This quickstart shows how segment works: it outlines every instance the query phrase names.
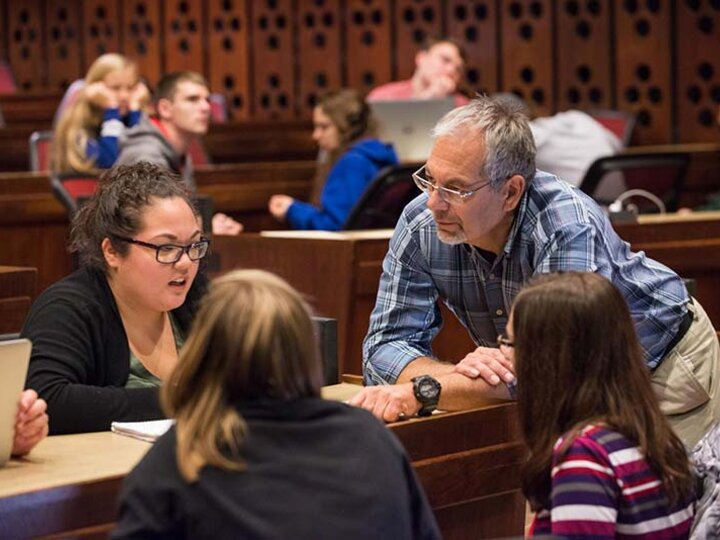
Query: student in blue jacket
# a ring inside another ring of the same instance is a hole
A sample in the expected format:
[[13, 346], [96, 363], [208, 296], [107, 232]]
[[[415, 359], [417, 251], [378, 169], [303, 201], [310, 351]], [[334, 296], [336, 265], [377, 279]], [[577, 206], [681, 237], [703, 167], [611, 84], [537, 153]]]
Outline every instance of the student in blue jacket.
[[357, 91], [348, 88], [330, 92], [323, 97], [313, 111], [313, 138], [326, 156], [326, 162], [318, 167], [316, 184], [323, 185], [317, 205], [299, 201], [287, 195], [272, 195], [268, 205], [270, 213], [278, 220], [286, 220], [293, 229], [339, 230], [355, 204], [380, 170], [387, 166], [397, 164], [398, 160], [392, 145], [383, 143], [374, 136], [375, 124], [370, 109]]
[[137, 124], [141, 118], [143, 109], [149, 100], [149, 91], [145, 84], [140, 81], [137, 65], [127, 57], [114, 53], [108, 53], [97, 58], [90, 67], [84, 79], [84, 84], [61, 113], [53, 135], [53, 171], [62, 174], [97, 174], [99, 170], [112, 167], [119, 155], [118, 139], [124, 130]]

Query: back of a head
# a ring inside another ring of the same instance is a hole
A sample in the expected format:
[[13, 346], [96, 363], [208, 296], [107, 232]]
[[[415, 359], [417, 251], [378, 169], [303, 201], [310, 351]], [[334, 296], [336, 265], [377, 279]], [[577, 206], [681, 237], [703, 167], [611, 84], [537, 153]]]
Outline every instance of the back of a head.
[[537, 509], [537, 497], [547, 495], [553, 449], [559, 437], [568, 435], [558, 452], [563, 452], [583, 427], [590, 423], [601, 423], [622, 434], [637, 446], [659, 476], [670, 499], [674, 501], [688, 493], [692, 482], [684, 447], [672, 430], [659, 408], [628, 306], [622, 294], [609, 280], [598, 274], [587, 272], [542, 275], [532, 280], [515, 299], [512, 312], [516, 374], [518, 383], [517, 397], [521, 428], [532, 457], [525, 466], [524, 493]]
[[516, 102], [503, 99], [494, 99], [486, 95], [481, 95], [472, 100], [466, 105], [454, 109], [446, 114], [433, 129], [432, 136], [436, 139], [446, 137], [482, 137], [485, 145], [486, 157], [483, 167], [485, 176], [490, 180], [493, 188], [497, 190], [509, 178], [514, 175], [521, 175], [527, 182], [531, 182], [535, 174], [535, 145], [525, 108]]
[[608, 280], [596, 273], [545, 274], [533, 280], [518, 295], [513, 305], [513, 329], [515, 345], [515, 357], [518, 379], [518, 400], [529, 413], [538, 413], [534, 406], [553, 409], [552, 419], [561, 423], [553, 428], [562, 432], [583, 420], [616, 414], [614, 400], [623, 398], [618, 392], [644, 391], [638, 385], [649, 388], [649, 381], [627, 303], [615, 286]]
[[371, 109], [359, 92], [353, 89], [340, 89], [327, 92], [319, 100], [317, 106], [328, 116], [338, 129], [341, 146], [345, 147], [359, 139], [375, 135], [376, 125]]
[[209, 89], [209, 85], [207, 81], [201, 74], [194, 71], [185, 70], [187, 71], [176, 71], [163, 75], [156, 85], [153, 95], [153, 102], [156, 103], [161, 99], [165, 99], [172, 101], [179, 85], [184, 82], [190, 82], [201, 85]]
[[298, 293], [281, 278], [260, 270], [237, 270], [215, 280], [203, 301], [176, 368], [162, 389], [161, 400], [165, 412], [177, 419], [177, 456], [181, 473], [187, 481], [194, 481], [204, 466], [212, 465], [228, 470], [242, 470], [244, 466], [241, 454], [242, 442], [246, 426], [234, 404], [257, 400], [290, 400], [307, 397], [319, 397], [322, 383], [322, 368], [314, 337], [314, 328], [309, 309]]
[[309, 308], [297, 292], [281, 278], [262, 270], [237, 270], [229, 273], [213, 282], [203, 302], [183, 351], [178, 370], [174, 377], [176, 385], [167, 385], [166, 402], [172, 414], [181, 410], [203, 392], [220, 391], [228, 401], [244, 399], [292, 399], [319, 395], [322, 382], [322, 368], [314, 337], [314, 328]]

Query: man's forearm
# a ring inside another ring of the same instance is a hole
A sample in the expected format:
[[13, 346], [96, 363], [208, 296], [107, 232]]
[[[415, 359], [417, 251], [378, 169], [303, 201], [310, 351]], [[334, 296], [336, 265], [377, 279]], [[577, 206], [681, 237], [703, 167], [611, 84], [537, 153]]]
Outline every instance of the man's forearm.
[[454, 365], [426, 357], [420, 357], [408, 364], [398, 377], [397, 384], [410, 382], [413, 377], [424, 375], [430, 375], [439, 381], [442, 387], [438, 408], [445, 411], [460, 410], [481, 406], [487, 403], [488, 399], [511, 399], [506, 385], [501, 383], [492, 387], [482, 379], [478, 378], [473, 379], [454, 371]]

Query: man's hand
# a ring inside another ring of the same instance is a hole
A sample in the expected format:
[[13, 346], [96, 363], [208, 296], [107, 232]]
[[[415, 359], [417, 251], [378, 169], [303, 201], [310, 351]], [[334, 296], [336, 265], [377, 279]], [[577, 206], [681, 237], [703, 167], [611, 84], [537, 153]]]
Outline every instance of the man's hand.
[[442, 98], [452, 95], [457, 90], [457, 81], [446, 75], [442, 75], [433, 77], [428, 85], [421, 93], [418, 97], [423, 99]]
[[281, 221], [284, 220], [288, 210], [294, 201], [292, 197], [285, 195], [273, 195], [270, 199], [268, 205], [268, 210], [276, 219]]
[[46, 413], [47, 406], [45, 401], [39, 398], [35, 391], [30, 389], [24, 391], [21, 395], [16, 416], [15, 429], [15, 433], [12, 450], [12, 455], [19, 456], [26, 454], [39, 442], [48, 434], [48, 416]]
[[420, 410], [420, 404], [415, 397], [412, 383], [402, 383], [404, 384], [373, 386], [365, 388], [350, 400], [348, 404], [366, 409], [378, 418], [386, 422], [394, 422], [406, 417], [415, 415]]
[[470, 378], [474, 379], [479, 377], [492, 386], [496, 386], [502, 381], [507, 382], [511, 382], [515, 380], [514, 366], [511, 360], [506, 357], [498, 348], [478, 347], [455, 366], [455, 372], [460, 373]]
[[239, 234], [243, 229], [243, 225], [232, 218], [223, 213], [215, 213], [212, 218], [212, 230], [214, 235], [222, 235], [233, 236]]

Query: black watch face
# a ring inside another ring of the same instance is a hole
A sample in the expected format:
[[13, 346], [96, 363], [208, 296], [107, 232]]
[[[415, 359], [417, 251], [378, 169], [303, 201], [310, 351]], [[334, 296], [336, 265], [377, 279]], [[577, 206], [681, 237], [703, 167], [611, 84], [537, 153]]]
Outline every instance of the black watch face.
[[435, 398], [438, 394], [438, 389], [436, 383], [431, 379], [426, 379], [420, 381], [417, 388], [418, 393], [424, 398], [428, 398], [430, 399]]

